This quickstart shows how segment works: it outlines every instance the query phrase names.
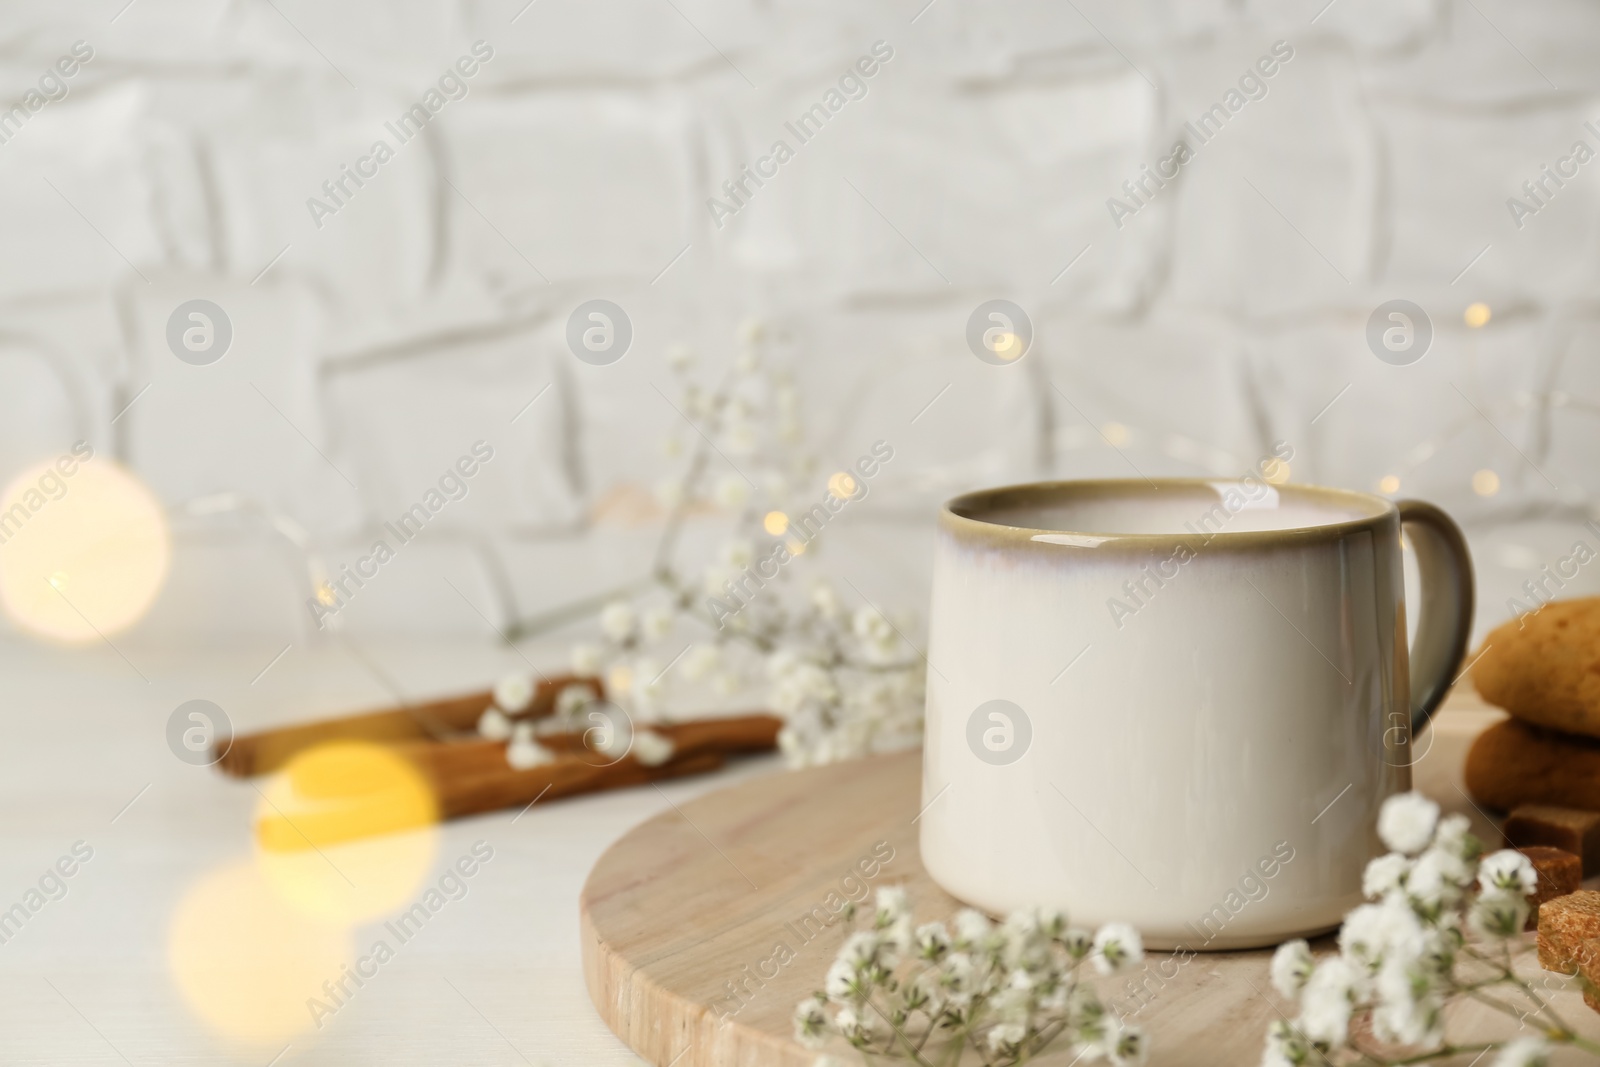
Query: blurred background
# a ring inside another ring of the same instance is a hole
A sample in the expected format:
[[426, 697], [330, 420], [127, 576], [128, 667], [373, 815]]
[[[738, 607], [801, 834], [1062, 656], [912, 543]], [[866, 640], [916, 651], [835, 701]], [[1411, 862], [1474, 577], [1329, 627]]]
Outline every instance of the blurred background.
[[[102, 877], [0, 955], [18, 1060], [172, 1055], [169, 1022], [215, 1038], [162, 978], [174, 903], [233, 838], [246, 849], [252, 793], [172, 760], [163, 731], [174, 706], [204, 696], [245, 727], [479, 686], [523, 662], [562, 666], [610, 593], [648, 576], [674, 508], [687, 567], [716, 560], [732, 527], [782, 541], [786, 516], [882, 440], [895, 452], [813, 561], [874, 604], [924, 609], [935, 507], [956, 491], [1010, 481], [1080, 476], [1243, 475], [1285, 442], [1293, 455], [1273, 476], [1437, 502], [1467, 528], [1479, 570], [1478, 635], [1547, 596], [1597, 591], [1600, 394], [1597, 212], [1600, 208], [1600, 7], [1567, 0], [1310, 0], [1296, 3], [910, 0], [866, 7], [710, 0], [507, 0], [318, 4], [304, 0], [13, 2], [0, 17], [0, 305], [0, 535], [6, 718], [6, 901], [77, 838], [104, 835]], [[596, 1019], [574, 1037], [558, 1021], [586, 1009], [567, 912], [517, 920], [463, 912], [461, 936], [534, 966], [540, 1010], [500, 1023], [553, 1055], [623, 1056]], [[770, 443], [761, 463], [729, 432], [712, 442], [696, 424], [696, 387], [759, 370], [771, 388], [741, 417]], [[559, 875], [548, 842], [523, 853], [558, 899], [637, 809], [600, 797]], [[417, 535], [329, 617], [329, 585], [431, 491], [446, 497]], [[1025, 357], [995, 364], [968, 343], [974, 313], [996, 298], [1020, 306], [1032, 327]], [[601, 299], [630, 336], [621, 355], [584, 359], [580, 307]], [[405, 1054], [404, 1037], [356, 1021], [323, 1054]], [[707, 495], [681, 506], [686, 466], [705, 443]], [[444, 478], [477, 444], [493, 454], [456, 488]], [[55, 993], [32, 978], [65, 957], [79, 960]], [[528, 1002], [527, 986], [495, 986], [507, 1004]]]
[[[1504, 618], [1506, 598], [1576, 537], [1590, 499], [1598, 392], [1593, 377], [1596, 183], [1585, 167], [1519, 221], [1506, 203], [1592, 132], [1591, 7], [1343, 0], [1329, 5], [937, 3], [871, 14], [698, 3], [297, 5], [294, 0], [194, 3], [13, 7], [3, 62], [18, 96], [81, 40], [94, 56], [0, 148], [8, 219], [0, 467], [12, 474], [81, 440], [126, 466], [158, 499], [172, 527], [172, 571], [136, 637], [154, 642], [311, 638], [307, 553], [336, 563], [357, 554], [477, 439], [493, 443], [496, 461], [339, 620], [351, 635], [462, 633], [493, 640], [493, 629], [645, 568], [651, 494], [676, 468], [661, 443], [689, 429], [664, 396], [668, 347], [686, 343], [713, 369], [731, 360], [743, 322], [763, 323], [803, 398], [810, 446], [836, 464], [887, 438], [898, 455], [842, 537], [905, 545], [873, 566], [903, 601], [922, 598], [929, 514], [942, 498], [970, 486], [1050, 476], [1239, 472], [1287, 440], [1294, 480], [1419, 496], [1442, 504], [1471, 529], [1482, 569], [1484, 622]], [[1280, 40], [1294, 55], [1142, 208], [1122, 187], [1151, 167]], [[971, 357], [963, 331], [976, 304], [999, 296], [1027, 310], [1036, 336], [1027, 360], [998, 370]], [[634, 334], [625, 360], [602, 368], [574, 360], [564, 337], [569, 312], [596, 297], [625, 308]], [[1363, 339], [1373, 309], [1395, 297], [1414, 301], [1432, 320], [1431, 350], [1408, 367], [1379, 362]], [[225, 358], [201, 367], [175, 360], [165, 337], [177, 305], [198, 298], [223, 308], [233, 333]], [[786, 130], [880, 40], [894, 54], [807, 144]], [[479, 40], [493, 53], [419, 133], [402, 144], [390, 129]], [[707, 207], [780, 137], [796, 151], [734, 214]], [[381, 140], [394, 152], [341, 206], [323, 188]], [[490, 617], [465, 609], [446, 576]], [[1114, 222], [1109, 197], [1136, 209]]]

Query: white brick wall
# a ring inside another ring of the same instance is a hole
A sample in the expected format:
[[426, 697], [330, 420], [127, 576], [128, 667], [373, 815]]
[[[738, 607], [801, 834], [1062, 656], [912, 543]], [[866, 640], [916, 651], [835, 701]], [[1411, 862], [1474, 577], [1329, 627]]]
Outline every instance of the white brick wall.
[[[659, 440], [684, 427], [659, 394], [667, 346], [687, 341], [716, 366], [744, 318], [771, 322], [804, 396], [814, 448], [843, 460], [881, 436], [898, 451], [871, 499], [851, 511], [831, 560], [873, 595], [920, 605], [932, 507], [970, 485], [1045, 476], [1129, 473], [1089, 423], [1127, 426], [1126, 457], [1148, 474], [1240, 471], [1279, 437], [1296, 445], [1295, 478], [1371, 490], [1388, 474], [1467, 523], [1479, 558], [1482, 625], [1502, 619], [1507, 595], [1577, 538], [1599, 480], [1600, 162], [1590, 163], [1519, 231], [1504, 202], [1600, 121], [1600, 10], [1579, 1], [1340, 0], [1303, 3], [911, 2], [783, 5], [722, 0], [421, 0], [43, 3], [11, 4], [0, 97], [19, 96], [76, 39], [91, 42], [96, 57], [0, 151], [6, 257], [0, 265], [0, 474], [84, 436], [137, 471], [168, 505], [230, 491], [307, 533], [311, 552], [344, 563], [479, 437], [498, 450], [470, 492], [353, 603], [351, 630], [490, 631], [444, 579], [498, 623], [643, 572], [653, 534], [598, 505], [672, 473]], [[172, 582], [143, 630], [150, 639], [306, 631], [300, 555], [262, 519], [176, 517]], [[496, 52], [454, 100], [335, 215], [314, 226], [305, 200], [356, 158], [477, 39]], [[1279, 39], [1295, 55], [1151, 203], [1116, 228], [1105, 205]], [[705, 202], [769, 145], [879, 39], [895, 52], [854, 99], [720, 229]], [[962, 331], [975, 304], [999, 295], [1029, 309], [1038, 339], [1023, 366], [990, 368], [967, 352]], [[570, 309], [595, 296], [621, 303], [636, 329], [630, 354], [610, 368], [579, 364], [562, 339]], [[1379, 363], [1362, 339], [1371, 309], [1396, 296], [1421, 303], [1437, 329], [1432, 352], [1409, 368]], [[208, 368], [177, 362], [162, 334], [172, 307], [198, 296], [224, 306], [235, 327], [233, 350]], [[1501, 492], [1484, 499], [1468, 483], [1482, 467], [1499, 472]], [[1489, 326], [1469, 331], [1461, 313], [1475, 299], [1494, 309]], [[1568, 591], [1600, 592], [1600, 576], [1585, 574]]]

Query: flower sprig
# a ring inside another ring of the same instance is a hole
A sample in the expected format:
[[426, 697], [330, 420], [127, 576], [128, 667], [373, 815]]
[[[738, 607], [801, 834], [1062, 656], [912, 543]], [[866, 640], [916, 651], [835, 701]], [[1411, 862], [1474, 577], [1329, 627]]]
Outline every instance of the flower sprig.
[[[753, 686], [766, 686], [768, 706], [788, 720], [778, 740], [791, 766], [806, 766], [912, 746], [921, 740], [924, 668], [916, 649], [903, 638], [912, 620], [888, 617], [869, 603], [850, 609], [826, 579], [794, 573], [815, 563], [821, 541], [790, 525], [790, 517], [814, 505], [823, 480], [836, 497], [865, 492], [854, 476], [844, 471], [830, 477], [806, 448], [799, 389], [773, 356], [781, 341], [762, 322], [742, 327], [728, 369], [708, 379], [697, 375], [695, 354], [679, 345], [667, 357], [676, 379], [675, 407], [692, 428], [680, 426], [667, 441], [666, 454], [682, 463], [680, 473], [656, 486], [656, 500], [666, 517], [647, 578], [619, 591], [511, 628], [515, 639], [596, 611], [600, 640], [574, 646], [570, 665], [577, 674], [604, 678], [607, 695], [638, 723], [669, 719], [672, 707], [706, 702], [706, 691], [723, 700]], [[729, 583], [745, 582], [751, 567], [781, 547], [794, 562], [762, 571], [764, 586], [732, 615], [708, 609], [708, 598], [729, 598]], [[692, 560], [680, 536], [688, 521], [723, 515], [730, 521], [725, 542], [713, 558]]]
[[[1338, 937], [1338, 952], [1318, 961], [1302, 939], [1280, 945], [1271, 962], [1272, 983], [1282, 995], [1298, 1002], [1299, 1014], [1292, 1020], [1276, 1019], [1269, 1028], [1262, 1066], [1363, 1064], [1374, 1065], [1417, 1064], [1498, 1050], [1493, 1067], [1534, 1067], [1547, 1063], [1552, 1047], [1565, 1044], [1600, 1055], [1600, 1045], [1579, 1037], [1515, 968], [1515, 958], [1529, 948], [1523, 929], [1538, 876], [1526, 855], [1508, 848], [1486, 856], [1465, 815], [1440, 816], [1438, 805], [1415, 792], [1391, 796], [1381, 807], [1377, 833], [1391, 852], [1368, 863], [1362, 888], [1369, 901], [1347, 914]], [[1516, 1019], [1524, 1035], [1502, 1042], [1452, 1042], [1446, 1034], [1447, 1007], [1469, 1000]]]
[[879, 889], [869, 926], [850, 935], [826, 974], [822, 989], [798, 1005], [794, 1016], [796, 1039], [817, 1050], [840, 1038], [869, 1062], [876, 1058], [903, 1060], [924, 1067], [954, 1065], [970, 1050], [988, 1067], [1010, 1067], [1034, 1058], [1057, 1041], [1069, 1045], [1086, 1062], [1101, 1060], [1117, 1065], [1142, 1064], [1149, 1046], [1143, 1029], [1125, 1024], [1103, 1006], [1085, 969], [1108, 976], [1144, 959], [1139, 933], [1122, 923], [1107, 924], [1095, 932], [1069, 926], [1063, 912], [1039, 909], [1016, 911], [998, 925], [970, 908], [955, 915], [952, 930], [939, 921], [915, 925], [905, 892], [897, 888]]

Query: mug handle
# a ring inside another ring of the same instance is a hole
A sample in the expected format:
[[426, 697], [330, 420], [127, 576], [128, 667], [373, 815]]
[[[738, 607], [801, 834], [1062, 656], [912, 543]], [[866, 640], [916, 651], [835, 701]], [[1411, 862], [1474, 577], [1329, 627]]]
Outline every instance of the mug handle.
[[1411, 736], [1415, 736], [1427, 724], [1453, 682], [1452, 676], [1465, 655], [1473, 623], [1474, 601], [1474, 579], [1469, 547], [1459, 527], [1445, 512], [1431, 504], [1414, 500], [1397, 501], [1400, 520], [1415, 552], [1420, 571], [1421, 603], [1417, 633], [1410, 651]]

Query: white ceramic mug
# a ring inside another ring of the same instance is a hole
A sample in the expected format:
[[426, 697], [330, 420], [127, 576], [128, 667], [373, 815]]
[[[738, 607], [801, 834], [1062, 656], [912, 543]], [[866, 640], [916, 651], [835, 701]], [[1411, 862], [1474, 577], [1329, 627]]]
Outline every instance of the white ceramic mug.
[[[1470, 556], [1456, 524], [1431, 505], [1336, 490], [1271, 483], [1252, 477], [1237, 482], [1176, 479], [1044, 483], [980, 491], [952, 499], [941, 512], [933, 582], [921, 825], [921, 858], [932, 877], [954, 896], [995, 915], [1023, 906], [1058, 906], [1082, 926], [1120, 919], [1139, 928], [1152, 948], [1224, 949], [1258, 946], [1330, 929], [1359, 901], [1363, 867], [1380, 849], [1374, 827], [1382, 800], [1410, 787], [1410, 739], [1441, 701], [1466, 648], [1474, 600]], [[1423, 596], [1416, 643], [1407, 653], [1401, 526], [1417, 554]]]

